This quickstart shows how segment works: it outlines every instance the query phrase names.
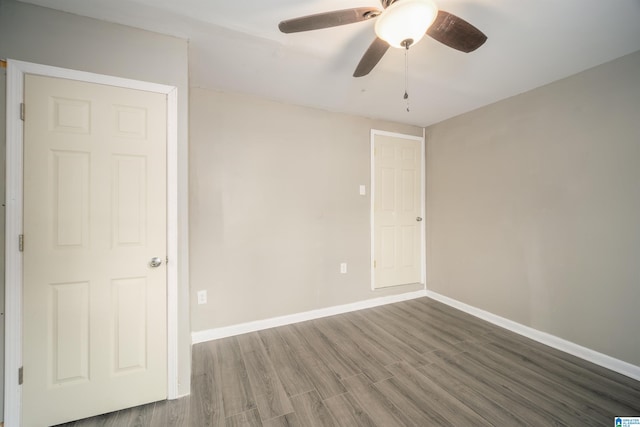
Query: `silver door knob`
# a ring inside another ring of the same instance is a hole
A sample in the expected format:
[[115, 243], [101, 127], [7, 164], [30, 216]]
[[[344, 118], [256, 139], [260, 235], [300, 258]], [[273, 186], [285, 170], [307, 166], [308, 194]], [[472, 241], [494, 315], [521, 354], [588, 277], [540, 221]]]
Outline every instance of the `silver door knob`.
[[420, 222], [424, 219], [422, 217], [416, 217], [416, 221]]
[[159, 267], [162, 263], [162, 259], [158, 257], [155, 257], [151, 259], [149, 263], [149, 266], [153, 268]]

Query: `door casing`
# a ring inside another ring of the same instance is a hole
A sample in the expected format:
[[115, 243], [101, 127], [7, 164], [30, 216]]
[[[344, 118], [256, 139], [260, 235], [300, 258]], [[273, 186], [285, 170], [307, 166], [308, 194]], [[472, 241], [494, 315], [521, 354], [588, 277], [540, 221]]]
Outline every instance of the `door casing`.
[[[423, 128], [423, 137], [379, 130], [372, 129], [370, 139], [370, 156], [371, 182], [370, 197], [371, 201], [370, 210], [370, 226], [371, 256], [370, 260], [371, 276], [371, 290], [375, 291], [385, 288], [376, 288], [375, 283], [375, 270], [374, 266], [375, 256], [375, 246], [374, 211], [375, 207], [374, 203], [375, 187], [375, 159], [374, 155], [375, 143], [375, 138], [377, 135], [394, 137], [398, 138], [411, 140], [420, 142], [421, 148], [421, 175], [420, 179], [421, 185], [421, 199], [420, 203], [421, 211], [421, 217], [425, 219], [425, 209], [426, 195], [425, 190], [426, 186], [425, 153], [425, 133]], [[421, 249], [421, 282], [426, 290], [426, 242], [425, 227], [426, 221], [421, 221], [421, 241], [420, 245]]]
[[167, 257], [167, 357], [168, 399], [178, 398], [178, 263], [178, 167], [177, 87], [79, 71], [7, 59], [7, 81], [6, 194], [5, 293], [6, 297], [5, 370], [5, 425], [21, 426], [22, 388], [19, 384], [19, 370], [22, 365], [22, 309], [23, 261], [18, 242], [23, 229], [23, 123], [20, 117], [21, 105], [24, 99], [24, 74], [31, 74], [68, 79], [165, 94], [167, 98]]

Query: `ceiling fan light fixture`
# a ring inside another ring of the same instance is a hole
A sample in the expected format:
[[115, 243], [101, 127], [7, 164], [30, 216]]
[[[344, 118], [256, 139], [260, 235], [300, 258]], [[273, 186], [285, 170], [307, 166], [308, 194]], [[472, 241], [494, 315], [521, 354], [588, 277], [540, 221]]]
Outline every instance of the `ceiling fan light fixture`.
[[375, 30], [377, 37], [387, 42], [390, 46], [398, 48], [405, 48], [407, 44], [413, 45], [419, 42], [424, 36], [427, 30], [431, 25], [435, 19], [438, 11], [436, 4], [431, 0], [397, 0], [392, 4], [376, 19]]

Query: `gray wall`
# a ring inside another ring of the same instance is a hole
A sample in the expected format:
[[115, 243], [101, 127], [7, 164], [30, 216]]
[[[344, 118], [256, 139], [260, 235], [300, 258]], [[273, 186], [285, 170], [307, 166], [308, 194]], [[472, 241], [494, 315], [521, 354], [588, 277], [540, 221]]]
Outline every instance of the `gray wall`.
[[640, 51], [633, 54], [554, 83], [432, 126], [427, 129], [427, 169], [428, 289], [490, 312], [636, 365], [640, 365], [640, 341], [638, 311], [640, 290]]
[[[180, 177], [179, 187], [181, 214], [180, 245], [187, 246], [188, 231], [187, 226], [188, 190], [187, 181], [188, 125], [187, 121], [188, 101], [188, 47], [186, 41], [110, 23], [95, 20], [9, 0], [0, 0], [0, 57], [158, 83], [176, 86], [178, 90], [179, 171]], [[188, 263], [186, 251], [182, 251], [179, 263], [179, 368], [180, 394], [188, 394], [190, 387], [190, 341], [188, 275]]]
[[[364, 183], [370, 191], [370, 129], [374, 128], [421, 136], [422, 128], [401, 125], [273, 102], [248, 96], [192, 88], [190, 96], [190, 207], [191, 245], [192, 331], [199, 331], [421, 289], [421, 286], [411, 285], [376, 291], [370, 290], [370, 197], [358, 195], [359, 185]], [[205, 305], [196, 305], [197, 290], [208, 290], [209, 303]], [[348, 262], [348, 275], [339, 274], [339, 262]]]

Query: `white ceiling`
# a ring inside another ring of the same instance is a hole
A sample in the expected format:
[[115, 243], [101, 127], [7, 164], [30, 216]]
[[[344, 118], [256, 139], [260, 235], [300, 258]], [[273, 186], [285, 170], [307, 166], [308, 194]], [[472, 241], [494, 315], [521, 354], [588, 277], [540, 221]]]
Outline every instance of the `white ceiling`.
[[486, 44], [474, 52], [467, 54], [451, 49], [427, 37], [411, 48], [409, 58], [410, 113], [405, 110], [404, 91], [404, 51], [391, 48], [369, 76], [356, 79], [351, 76], [357, 64], [374, 37], [373, 21], [297, 34], [281, 34], [277, 27], [278, 21], [303, 15], [360, 6], [381, 6], [377, 0], [24, 0], [29, 3], [190, 39], [190, 86], [253, 94], [275, 100], [422, 126], [426, 126], [565, 77], [640, 49], [640, 0], [438, 0], [439, 7], [468, 21], [483, 31], [488, 37]]

